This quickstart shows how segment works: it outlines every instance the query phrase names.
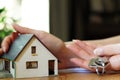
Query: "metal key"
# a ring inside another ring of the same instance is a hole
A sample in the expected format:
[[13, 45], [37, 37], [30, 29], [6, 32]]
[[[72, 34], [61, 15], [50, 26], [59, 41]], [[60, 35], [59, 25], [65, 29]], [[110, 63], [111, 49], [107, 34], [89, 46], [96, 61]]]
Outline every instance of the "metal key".
[[[95, 57], [97, 58], [92, 58], [90, 61], [88, 66], [92, 68], [95, 68], [98, 75], [103, 74], [105, 73], [105, 69], [109, 62], [107, 58], [105, 57]], [[101, 71], [101, 72], [100, 73], [100, 71]]]

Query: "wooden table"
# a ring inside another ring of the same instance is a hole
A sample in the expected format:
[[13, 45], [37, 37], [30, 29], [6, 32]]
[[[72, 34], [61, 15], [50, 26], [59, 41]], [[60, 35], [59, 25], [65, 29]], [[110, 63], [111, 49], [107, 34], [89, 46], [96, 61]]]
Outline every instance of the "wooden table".
[[[79, 73], [81, 72], [77, 73], [78, 72], [74, 73], [70, 72], [71, 73], [61, 73], [57, 76], [41, 77], [42, 78], [32, 78], [26, 79], [28, 78], [24, 79], [15, 79], [18, 80], [120, 80], [120, 74], [116, 73], [118, 74], [108, 74], [100, 75], [102, 76], [95, 74], [97, 73]], [[8, 79], [0, 79], [1, 80], [14, 80], [12, 79], [6, 78]]]

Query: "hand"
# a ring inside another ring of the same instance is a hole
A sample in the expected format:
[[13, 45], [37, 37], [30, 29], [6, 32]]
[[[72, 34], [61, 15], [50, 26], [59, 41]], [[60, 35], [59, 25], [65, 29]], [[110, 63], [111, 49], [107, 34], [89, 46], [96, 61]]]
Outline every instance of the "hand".
[[[28, 28], [22, 27], [18, 25], [14, 24], [13, 26], [16, 31], [17, 32], [15, 32], [10, 35], [6, 37], [5, 38], [2, 43], [1, 46], [3, 51], [6, 52], [8, 51], [10, 45], [15, 39], [18, 35], [19, 33], [22, 34], [32, 34], [36, 35], [36, 37], [40, 40], [49, 48], [51, 49], [49, 50], [52, 50], [54, 52], [59, 51], [59, 50], [63, 45], [64, 47], [64, 43], [62, 42], [63, 41], [54, 36], [48, 33], [43, 31], [30, 29]], [[55, 45], [50, 45], [52, 44], [57, 44]]]
[[79, 57], [71, 58], [71, 60], [72, 62], [79, 66], [83, 68], [87, 68], [86, 69], [94, 71], [93, 69], [89, 68], [88, 64], [89, 64], [90, 59], [95, 57], [95, 54], [94, 56], [93, 52], [96, 47], [96, 45], [88, 43], [78, 40], [74, 40], [73, 43], [73, 44], [67, 46], [67, 48], [69, 48], [74, 54], [78, 56]]
[[53, 35], [43, 31], [31, 29], [19, 26], [19, 25], [14, 24], [13, 27], [13, 28], [17, 31], [8, 36], [4, 38], [3, 42], [2, 42], [0, 50], [0, 54], [2, 55], [3, 53], [8, 51], [10, 46], [18, 36], [18, 34], [34, 34], [40, 41], [41, 39], [41, 41], [53, 54], [54, 55], [57, 57], [60, 62], [58, 66], [60, 69], [63, 68], [73, 67], [75, 66], [74, 64], [70, 62], [70, 58], [73, 57], [75, 57], [74, 54], [71, 53], [66, 47], [63, 41], [60, 39], [54, 36]]
[[112, 70], [120, 70], [120, 44], [109, 44], [111, 45], [102, 46], [98, 48], [95, 49], [94, 52], [96, 55], [101, 56], [108, 56], [109, 58], [111, 69]]

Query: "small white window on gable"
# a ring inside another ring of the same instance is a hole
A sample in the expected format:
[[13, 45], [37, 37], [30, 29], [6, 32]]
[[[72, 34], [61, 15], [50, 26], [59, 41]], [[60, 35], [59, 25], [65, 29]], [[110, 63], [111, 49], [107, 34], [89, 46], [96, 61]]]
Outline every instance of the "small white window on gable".
[[32, 56], [36, 56], [37, 55], [36, 52], [36, 46], [31, 46], [31, 52]]

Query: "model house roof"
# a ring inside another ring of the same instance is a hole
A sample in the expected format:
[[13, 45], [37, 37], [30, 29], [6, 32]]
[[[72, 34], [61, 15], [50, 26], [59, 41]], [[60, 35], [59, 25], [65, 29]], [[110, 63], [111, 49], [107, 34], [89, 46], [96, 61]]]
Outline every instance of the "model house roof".
[[32, 38], [34, 35], [32, 34], [20, 34], [19, 37], [17, 37], [12, 45], [11, 45], [9, 50], [8, 53], [5, 53], [0, 57], [5, 58], [12, 60], [15, 60], [19, 54], [26, 45]]

